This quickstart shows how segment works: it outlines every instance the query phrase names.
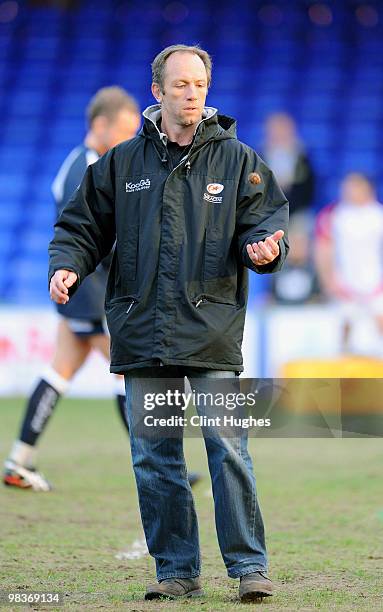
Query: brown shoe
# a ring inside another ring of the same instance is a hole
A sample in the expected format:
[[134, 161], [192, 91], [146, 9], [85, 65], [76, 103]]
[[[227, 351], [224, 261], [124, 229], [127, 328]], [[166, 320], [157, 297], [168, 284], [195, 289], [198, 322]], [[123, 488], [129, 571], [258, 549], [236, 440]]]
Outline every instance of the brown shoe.
[[266, 596], [271, 596], [273, 593], [273, 585], [271, 581], [264, 572], [254, 572], [240, 577], [239, 594], [241, 602], [248, 602], [260, 600]]
[[201, 588], [200, 582], [198, 577], [194, 578], [169, 578], [164, 580], [159, 583], [148, 586], [145, 595], [145, 600], [160, 599], [160, 598], [173, 599], [203, 596], [203, 592]]

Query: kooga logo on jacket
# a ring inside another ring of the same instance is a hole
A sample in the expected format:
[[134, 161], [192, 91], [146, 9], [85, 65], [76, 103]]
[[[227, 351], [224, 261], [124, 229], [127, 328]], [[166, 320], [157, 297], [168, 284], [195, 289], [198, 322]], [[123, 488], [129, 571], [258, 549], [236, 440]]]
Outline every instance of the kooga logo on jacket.
[[146, 178], [148, 179], [143, 179], [137, 183], [127, 182], [126, 183], [126, 192], [134, 192], [150, 188], [151, 182], [150, 184], [150, 179]]

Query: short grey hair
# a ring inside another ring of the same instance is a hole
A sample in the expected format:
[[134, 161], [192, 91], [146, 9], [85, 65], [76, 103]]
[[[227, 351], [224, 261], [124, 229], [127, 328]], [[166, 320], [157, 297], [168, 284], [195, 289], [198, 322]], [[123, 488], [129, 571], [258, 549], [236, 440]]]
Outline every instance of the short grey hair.
[[167, 59], [175, 52], [185, 52], [197, 55], [203, 61], [207, 75], [207, 86], [209, 87], [211, 83], [212, 63], [212, 59], [208, 52], [204, 50], [197, 45], [191, 46], [180, 44], [175, 44], [167, 47], [160, 52], [154, 59], [152, 63], [152, 79], [153, 83], [157, 83], [163, 92], [165, 64]]
[[111, 120], [113, 120], [120, 111], [126, 109], [135, 114], [140, 114], [139, 106], [134, 97], [129, 94], [126, 90], [118, 86], [110, 86], [99, 89], [91, 99], [86, 109], [86, 115], [88, 123], [91, 127], [92, 123], [97, 116], [104, 116]]

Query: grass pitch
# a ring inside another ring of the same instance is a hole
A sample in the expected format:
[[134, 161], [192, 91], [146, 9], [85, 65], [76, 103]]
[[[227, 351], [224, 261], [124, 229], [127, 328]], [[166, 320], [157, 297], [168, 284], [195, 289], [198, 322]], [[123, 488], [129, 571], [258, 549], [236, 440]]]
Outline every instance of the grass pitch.
[[[0, 487], [0, 590], [58, 591], [64, 593], [64, 610], [129, 610], [133, 612], [165, 610], [194, 612], [244, 609], [255, 604], [240, 604], [237, 600], [237, 581], [227, 578], [216, 540], [210, 484], [202, 439], [187, 439], [185, 443], [189, 469], [202, 471], [205, 479], [195, 487], [195, 499], [199, 518], [205, 597], [196, 601], [172, 602], [144, 602], [143, 597], [145, 584], [154, 580], [154, 561], [147, 556], [134, 560], [118, 560], [115, 555], [130, 548], [134, 541], [142, 536], [128, 440], [121, 426], [112, 401], [98, 401], [65, 399], [61, 402], [40, 444], [39, 467], [54, 484], [56, 490], [46, 495]], [[266, 525], [271, 575], [276, 587], [276, 595], [261, 604], [274, 610], [383, 610], [383, 444], [381, 439], [251, 439], [250, 448], [254, 461], [260, 501]], [[18, 427], [24, 404], [23, 399], [0, 399], [0, 461], [5, 458]]]

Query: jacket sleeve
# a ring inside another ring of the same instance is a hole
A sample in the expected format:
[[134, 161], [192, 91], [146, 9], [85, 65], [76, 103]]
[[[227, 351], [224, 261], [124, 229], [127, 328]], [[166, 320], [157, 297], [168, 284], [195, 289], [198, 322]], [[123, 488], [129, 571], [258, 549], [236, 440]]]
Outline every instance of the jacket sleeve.
[[[236, 225], [239, 257], [245, 266], [259, 274], [275, 272], [281, 269], [289, 249], [288, 238], [288, 203], [272, 172], [265, 163], [255, 152], [248, 150], [242, 169], [238, 191]], [[278, 230], [284, 230], [284, 237], [279, 241], [280, 255], [269, 264], [256, 266], [251, 260], [247, 252], [246, 246], [251, 243], [260, 241], [271, 235]]]
[[88, 167], [81, 183], [61, 212], [55, 225], [54, 237], [49, 246], [49, 271], [48, 282], [56, 271], [63, 268], [76, 272], [79, 281], [72, 289], [71, 294], [75, 291], [82, 280], [95, 269], [98, 264], [112, 249], [115, 238], [114, 175], [114, 150], [112, 150]]

